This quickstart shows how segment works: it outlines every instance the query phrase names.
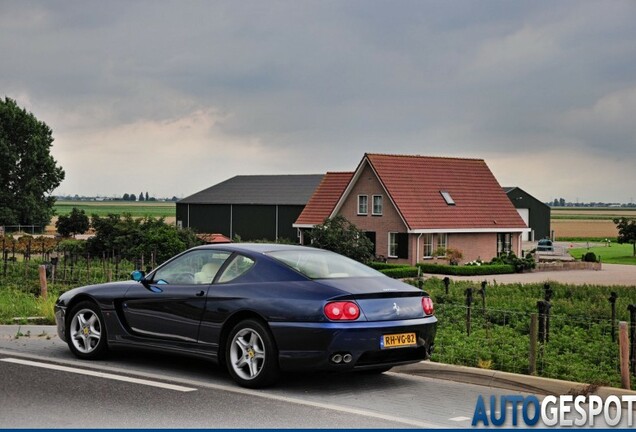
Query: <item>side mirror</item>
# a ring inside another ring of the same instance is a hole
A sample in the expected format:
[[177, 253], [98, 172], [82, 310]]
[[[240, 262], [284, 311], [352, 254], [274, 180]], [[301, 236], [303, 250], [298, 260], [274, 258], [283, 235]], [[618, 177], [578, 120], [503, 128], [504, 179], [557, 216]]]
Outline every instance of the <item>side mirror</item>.
[[131, 279], [135, 281], [140, 282], [144, 279], [145, 275], [145, 273], [144, 271], [136, 270], [131, 273]]

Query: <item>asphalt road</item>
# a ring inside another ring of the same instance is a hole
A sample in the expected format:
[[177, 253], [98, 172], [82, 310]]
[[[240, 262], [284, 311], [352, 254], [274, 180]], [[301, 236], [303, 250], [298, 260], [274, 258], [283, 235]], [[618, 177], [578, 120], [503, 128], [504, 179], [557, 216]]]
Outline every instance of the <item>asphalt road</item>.
[[[223, 369], [203, 360], [141, 352], [112, 354], [107, 360], [87, 362], [75, 359], [55, 334], [54, 326], [21, 327], [0, 325], [0, 426], [27, 428], [36, 427], [94, 428], [115, 427], [270, 428], [357, 428], [469, 427], [478, 395], [505, 394], [509, 392], [464, 384], [389, 372], [381, 375], [345, 374], [310, 374], [286, 376], [276, 387], [264, 390], [246, 390], [235, 385]], [[115, 377], [83, 375], [74, 370], [47, 369], [43, 367], [65, 367], [110, 374]], [[186, 387], [192, 391], [181, 391], [157, 386], [165, 383]], [[129, 378], [146, 379], [154, 384], [124, 381]]]
[[349, 429], [354, 428], [470, 428], [477, 398], [519, 393], [467, 384], [390, 372], [381, 375], [308, 373], [285, 376], [277, 386], [264, 390], [250, 390], [237, 387], [224, 370], [207, 361], [145, 352], [112, 353], [106, 361], [81, 361], [72, 356], [66, 345], [58, 339], [53, 326], [0, 326], [0, 428], [327, 428]]

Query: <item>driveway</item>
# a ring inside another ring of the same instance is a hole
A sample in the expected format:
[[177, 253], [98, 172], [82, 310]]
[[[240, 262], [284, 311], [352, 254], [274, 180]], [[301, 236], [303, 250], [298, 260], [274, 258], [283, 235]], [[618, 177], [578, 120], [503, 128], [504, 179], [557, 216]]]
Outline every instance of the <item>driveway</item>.
[[[480, 282], [485, 280], [490, 283], [494, 282], [506, 284], [514, 283], [529, 284], [548, 282], [556, 282], [566, 284], [582, 285], [583, 284], [613, 286], [632, 286], [636, 287], [636, 266], [629, 265], [609, 264], [602, 264], [602, 270], [597, 271], [589, 270], [551, 271], [511, 274], [480, 276], [449, 276], [452, 281], [469, 281]], [[434, 277], [443, 278], [443, 275], [438, 275], [426, 274], [425, 277]]]

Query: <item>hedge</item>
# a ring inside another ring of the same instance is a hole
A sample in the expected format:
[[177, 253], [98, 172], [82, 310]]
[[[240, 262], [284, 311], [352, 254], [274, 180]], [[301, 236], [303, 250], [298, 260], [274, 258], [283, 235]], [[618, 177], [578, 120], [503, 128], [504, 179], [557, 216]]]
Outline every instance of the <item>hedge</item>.
[[399, 268], [412, 267], [410, 264], [400, 264], [392, 263], [376, 262], [372, 262], [368, 264], [371, 268], [378, 270], [393, 269]]
[[387, 276], [395, 279], [402, 278], [410, 278], [418, 276], [418, 268], [410, 266], [402, 266], [400, 267], [386, 268], [379, 271]]
[[506, 274], [515, 273], [515, 269], [514, 265], [504, 264], [473, 266], [454, 266], [437, 264], [419, 263], [416, 265], [421, 269], [422, 273], [426, 273], [452, 275], [465, 276], [481, 275]]

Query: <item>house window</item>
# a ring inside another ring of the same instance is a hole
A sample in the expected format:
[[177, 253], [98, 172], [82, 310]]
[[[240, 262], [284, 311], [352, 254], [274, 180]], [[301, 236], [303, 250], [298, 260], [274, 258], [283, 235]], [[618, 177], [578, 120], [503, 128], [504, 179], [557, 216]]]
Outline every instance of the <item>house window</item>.
[[382, 210], [383, 212], [382, 205], [382, 196], [380, 195], [373, 195], [373, 203], [372, 214], [375, 215], [382, 215]]
[[393, 232], [389, 232], [388, 252], [388, 256], [396, 258], [397, 256], [397, 233]]
[[438, 234], [437, 251], [438, 256], [445, 256], [447, 247], [447, 236], [449, 236], [445, 233], [440, 233], [442, 234]]
[[424, 234], [423, 239], [423, 257], [426, 258], [432, 258], [433, 256], [433, 246], [434, 234]]
[[497, 255], [499, 256], [505, 254], [509, 254], [512, 250], [512, 233], [497, 233]]
[[358, 215], [367, 215], [368, 213], [368, 196], [366, 195], [358, 195]]
[[409, 233], [401, 233], [389, 232], [388, 247], [389, 257], [394, 258], [399, 258], [408, 259], [409, 239]]

